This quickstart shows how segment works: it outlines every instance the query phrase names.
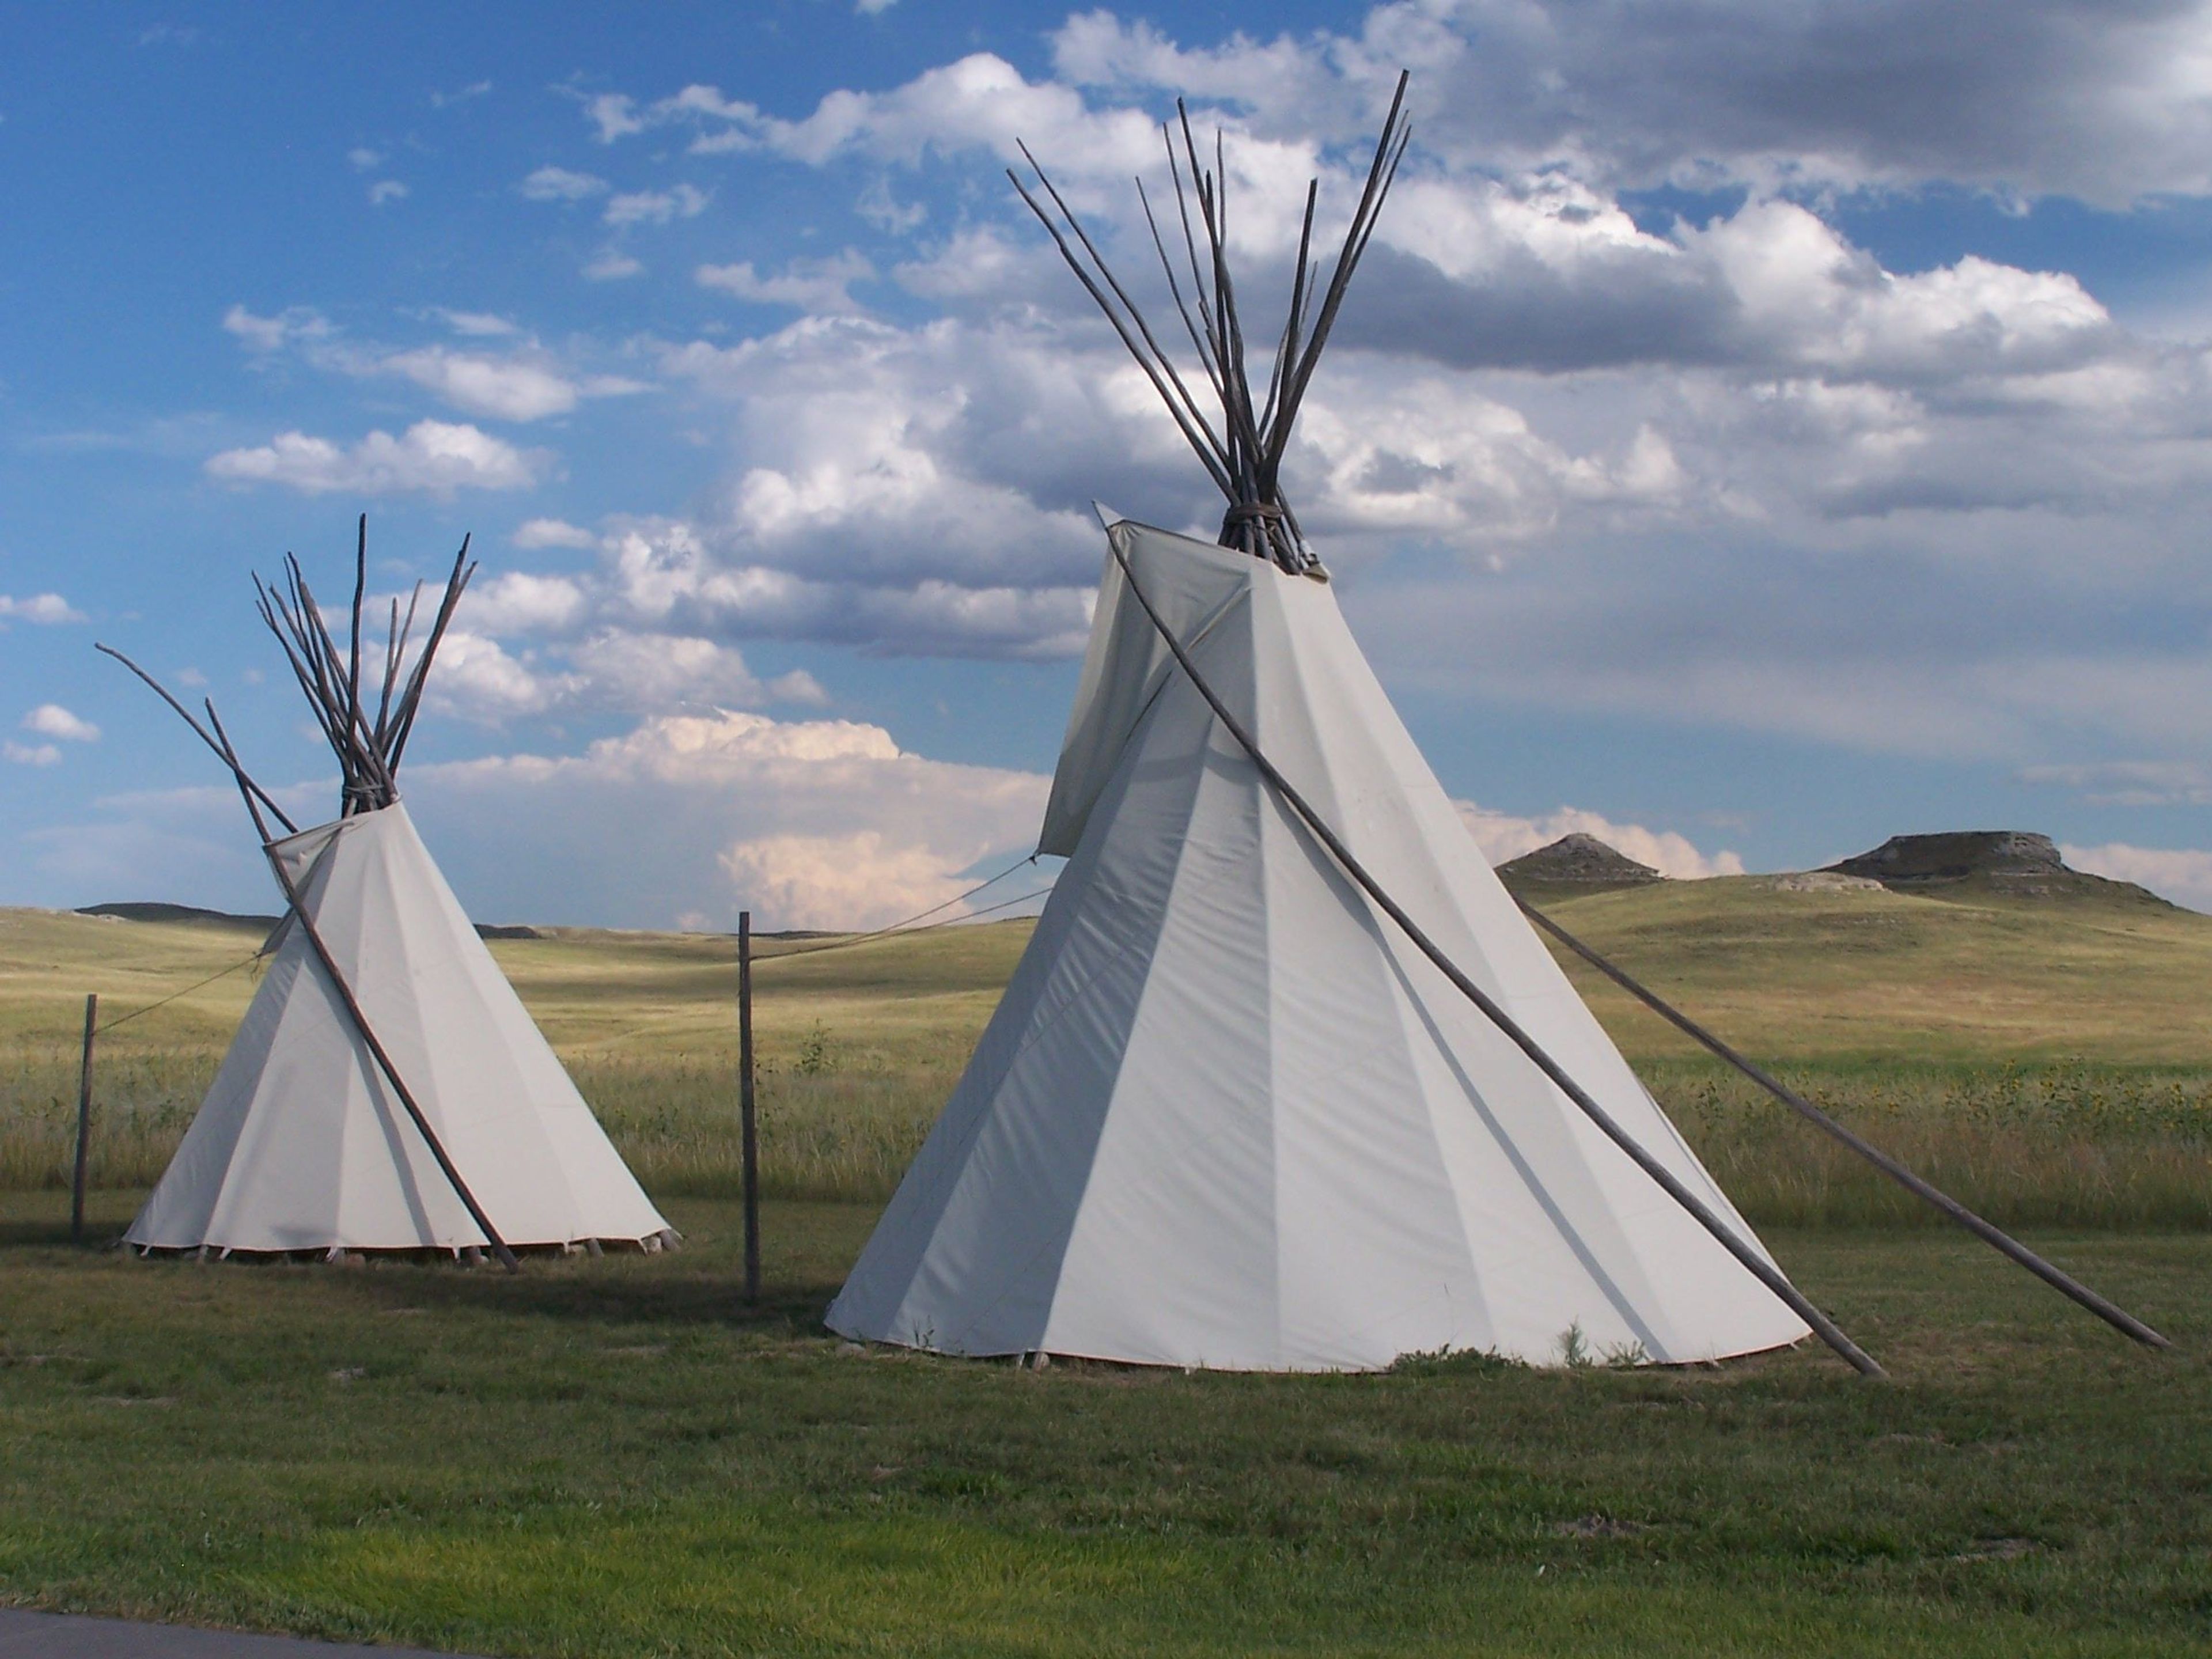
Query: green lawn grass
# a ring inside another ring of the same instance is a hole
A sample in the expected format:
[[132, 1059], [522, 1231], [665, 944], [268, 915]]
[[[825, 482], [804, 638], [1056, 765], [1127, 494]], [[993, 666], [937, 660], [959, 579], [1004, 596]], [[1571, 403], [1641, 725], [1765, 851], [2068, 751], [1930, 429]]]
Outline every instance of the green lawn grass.
[[[741, 1305], [732, 1206], [672, 1201], [689, 1246], [673, 1256], [532, 1261], [522, 1277], [388, 1262], [355, 1269], [149, 1262], [64, 1244], [58, 1194], [0, 1200], [0, 1594], [32, 1604], [520, 1655], [1276, 1653], [2153, 1655], [2212, 1649], [2205, 1504], [2212, 1480], [2212, 1370], [2203, 1357], [2212, 1239], [2201, 1235], [2053, 1235], [2036, 1241], [2169, 1328], [2179, 1352], [2136, 1350], [1977, 1247], [1944, 1234], [1771, 1234], [1784, 1264], [1891, 1367], [1891, 1382], [1863, 1382], [1816, 1347], [1702, 1370], [1534, 1370], [1453, 1357], [1364, 1377], [1242, 1377], [1059, 1363], [1045, 1371], [853, 1348], [822, 1334], [817, 1317], [872, 1218], [866, 1206], [769, 1205], [765, 1305]], [[99, 1219], [118, 1225], [129, 1199], [112, 1194]]]

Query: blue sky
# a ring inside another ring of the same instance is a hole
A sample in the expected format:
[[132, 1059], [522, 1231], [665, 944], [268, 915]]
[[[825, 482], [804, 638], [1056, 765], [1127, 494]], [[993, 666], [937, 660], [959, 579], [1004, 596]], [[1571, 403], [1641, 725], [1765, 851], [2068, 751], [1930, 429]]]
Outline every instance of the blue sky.
[[1413, 70], [1416, 144], [1316, 390], [1285, 482], [1387, 685], [1478, 836], [1499, 855], [1584, 827], [1680, 874], [1805, 866], [1913, 830], [2040, 828], [2082, 863], [2212, 907], [2212, 586], [2198, 546], [2212, 497], [2212, 7], [2177, 3], [1415, 3], [1093, 9], [793, 3], [746, 7], [12, 7], [0, 15], [0, 902], [70, 905], [131, 896], [262, 908], [266, 887], [242, 814], [186, 734], [91, 645], [106, 639], [220, 705], [262, 780], [327, 811], [333, 773], [252, 612], [248, 575], [295, 550], [330, 598], [365, 509], [378, 593], [440, 568], [467, 532], [483, 565], [403, 782], [457, 890], [480, 916], [652, 927], [862, 923], [921, 908], [1031, 844], [1102, 553], [1088, 501], [1181, 528], [1211, 529], [1208, 486], [1003, 180], [1024, 137], [1133, 275], [1132, 172], [1158, 170], [1151, 125], [1180, 94], [1226, 139], [1250, 305], [1269, 327], [1304, 179], [1340, 215], [1399, 67]]

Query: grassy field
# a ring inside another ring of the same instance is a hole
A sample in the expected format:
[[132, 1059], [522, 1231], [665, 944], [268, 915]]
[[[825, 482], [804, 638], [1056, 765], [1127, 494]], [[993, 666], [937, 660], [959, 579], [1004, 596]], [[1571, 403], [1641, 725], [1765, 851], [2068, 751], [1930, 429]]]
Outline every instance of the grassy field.
[[[1792, 893], [1750, 877], [1607, 893], [1555, 906], [1560, 919], [1974, 1206], [2021, 1225], [2212, 1226], [2212, 1029], [2203, 1012], [2212, 975], [2212, 917], [2137, 904], [1955, 902], [1876, 892]], [[950, 1090], [1029, 932], [1014, 921], [764, 962], [757, 975], [765, 1185], [779, 1197], [885, 1198]], [[735, 1193], [733, 947], [728, 939], [579, 932], [492, 946], [619, 1146], [653, 1192], [713, 1197]], [[112, 1017], [147, 1005], [251, 953], [256, 933], [217, 926], [137, 924], [0, 911], [0, 1187], [33, 1187], [64, 1180], [74, 1118], [81, 998], [97, 989]], [[1917, 1224], [1912, 1202], [1692, 1049], [1685, 1040], [1576, 963], [1577, 981], [1747, 1213], [1761, 1224]], [[244, 970], [102, 1036], [94, 1178], [105, 1185], [147, 1185], [160, 1175], [253, 988]]]
[[[519, 1655], [1286, 1653], [2082, 1655], [2212, 1653], [2212, 1030], [2202, 1018], [2212, 920], [2148, 908], [1787, 893], [1748, 878], [1571, 900], [1562, 920], [2179, 1340], [2172, 1354], [2138, 1351], [1969, 1241], [1917, 1224], [1872, 1182], [1604, 988], [1591, 1000], [1796, 1279], [1892, 1370], [1890, 1382], [1862, 1383], [1818, 1348], [1700, 1370], [1525, 1370], [1462, 1356], [1339, 1379], [1189, 1376], [1061, 1363], [1044, 1371], [853, 1350], [821, 1333], [819, 1315], [988, 1014], [1027, 925], [987, 926], [764, 963], [759, 977], [769, 1209], [765, 1304], [736, 1294], [731, 942], [590, 933], [493, 947], [687, 1245], [675, 1255], [531, 1262], [522, 1277], [396, 1264], [343, 1268], [150, 1264], [64, 1243], [64, 1169], [82, 993], [124, 1015], [239, 961], [257, 941], [241, 930], [0, 912], [0, 1601]], [[94, 1225], [112, 1237], [162, 1165], [252, 988], [241, 970], [103, 1035]]]

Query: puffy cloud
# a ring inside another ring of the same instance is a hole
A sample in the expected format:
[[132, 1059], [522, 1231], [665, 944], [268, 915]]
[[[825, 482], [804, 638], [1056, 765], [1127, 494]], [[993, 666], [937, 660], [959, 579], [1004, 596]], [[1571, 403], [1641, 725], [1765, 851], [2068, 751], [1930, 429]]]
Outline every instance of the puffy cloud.
[[404, 199], [410, 194], [410, 187], [404, 182], [394, 179], [383, 179], [376, 182], [370, 186], [368, 192], [368, 199], [373, 207], [380, 207], [389, 203]]
[[850, 248], [827, 258], [792, 260], [781, 275], [759, 276], [750, 261], [724, 265], [702, 264], [695, 273], [699, 284], [757, 303], [791, 306], [813, 314], [850, 313], [863, 309], [848, 291], [852, 282], [874, 278], [875, 270], [866, 258]]
[[58, 764], [62, 758], [62, 751], [52, 743], [33, 745], [21, 744], [12, 740], [0, 741], [0, 758], [11, 763], [43, 767]]
[[601, 94], [584, 99], [585, 112], [597, 130], [597, 135], [601, 143], [611, 143], [620, 137], [645, 130], [644, 125], [635, 113], [635, 100], [628, 95], [615, 94]]
[[580, 584], [570, 577], [507, 571], [471, 585], [463, 599], [457, 619], [479, 632], [492, 635], [562, 631], [574, 627], [587, 613], [590, 603]]
[[416, 422], [398, 437], [378, 429], [349, 446], [295, 431], [280, 434], [265, 446], [220, 452], [204, 463], [207, 474], [221, 481], [242, 484], [278, 483], [311, 495], [339, 491], [373, 495], [411, 493], [447, 495], [461, 489], [509, 489], [531, 488], [552, 471], [553, 459], [544, 451], [523, 451], [469, 424], [427, 420]]
[[457, 626], [449, 629], [441, 644], [424, 702], [433, 711], [491, 725], [542, 713], [576, 688], [574, 680], [557, 673], [541, 673], [532, 664], [510, 654], [498, 640]]
[[750, 895], [762, 911], [796, 927], [836, 929], [886, 926], [945, 904], [974, 884], [949, 869], [945, 857], [921, 846], [887, 847], [882, 832], [871, 830], [840, 836], [774, 836], [732, 842], [718, 860], [735, 886]]
[[730, 713], [654, 717], [574, 757], [512, 756], [415, 768], [409, 798], [445, 868], [474, 913], [559, 921], [672, 927], [688, 915], [713, 927], [733, 927], [738, 909], [752, 908], [758, 927], [861, 927], [887, 924], [963, 890], [963, 873], [987, 860], [1004, 860], [1031, 843], [1048, 783], [1039, 775], [941, 763], [902, 751], [882, 728], [840, 720], [781, 722], [761, 714]]
[[[2212, 8], [2160, 0], [2116, 22], [2075, 0], [2033, 0], [1997, 19], [1980, 0], [1847, 5], [1584, 8], [1503, 0], [1378, 5], [1352, 29], [1184, 46], [1152, 26], [1092, 11], [1060, 27], [1049, 79], [976, 54], [883, 89], [836, 91], [791, 121], [707, 86], [589, 109], [602, 135], [689, 130], [695, 149], [781, 157], [850, 179], [885, 235], [908, 234], [891, 176], [981, 177], [1028, 137], [1149, 307], [1164, 305], [1127, 175], [1160, 173], [1153, 110], [1187, 93], [1200, 125], [1225, 125], [1241, 284], [1248, 296], [1281, 293], [1304, 178], [1320, 177], [1324, 220], [1340, 223], [1400, 64], [1414, 67], [1415, 150], [1307, 404], [1285, 486], [1392, 676], [1499, 699], [1774, 731], [1850, 747], [2032, 760], [2055, 733], [2154, 756], [2203, 726], [2193, 646], [2212, 625], [2212, 592], [2178, 550], [2212, 503], [2212, 353], [2124, 329], [2076, 277], [1969, 254], [1926, 270], [1890, 270], [1826, 217], [1828, 190], [1926, 182], [2121, 202], [2212, 174], [2212, 136], [2193, 89]], [[1071, 651], [1098, 559], [1088, 498], [1206, 534], [1219, 509], [1152, 397], [1017, 206], [881, 261], [908, 295], [951, 314], [905, 325], [849, 314], [850, 288], [801, 263], [714, 267], [732, 292], [821, 312], [757, 340], [669, 345], [659, 370], [727, 421], [726, 481], [690, 518], [617, 526], [594, 580], [594, 618], [653, 631], [832, 640], [885, 651]], [[1663, 181], [1736, 206], [1668, 228], [1623, 193]]]
[[2137, 884], [2179, 905], [2202, 911], [2212, 911], [2212, 850], [2145, 848], [2117, 842], [2093, 847], [2062, 845], [2062, 855], [2074, 868], [2110, 878]]
[[514, 422], [527, 422], [570, 411], [579, 402], [579, 391], [574, 380], [544, 365], [432, 347], [396, 353], [382, 361], [383, 371], [405, 376], [465, 412]]
[[1510, 0], [1409, 0], [1372, 9], [1358, 32], [1183, 49], [1148, 26], [1097, 12], [1069, 19], [1055, 40], [1057, 70], [1069, 81], [1127, 92], [1165, 88], [1233, 101], [1261, 132], [1322, 130], [1341, 140], [1373, 129], [1400, 64], [1414, 69], [1413, 112], [1426, 146], [1447, 157], [1531, 169], [1567, 160], [1591, 180], [1613, 185], [1734, 180], [1845, 186], [1942, 180], [2026, 194], [2063, 193], [2110, 206], [2212, 187], [2212, 121], [2202, 94], [2212, 49], [2212, 11], [2200, 0], [2155, 0], [2118, 12], [2091, 0], [1822, 0], [1781, 8], [1751, 0], [1607, 7]]
[[489, 726], [568, 708], [657, 714], [682, 708], [750, 707], [776, 702], [822, 704], [827, 695], [811, 676], [800, 670], [764, 681], [754, 674], [738, 650], [719, 640], [640, 622], [604, 584], [590, 578], [509, 571], [471, 586], [441, 647], [429, 700], [438, 711]]
[[504, 358], [430, 347], [390, 354], [375, 361], [375, 372], [401, 375], [433, 392], [442, 401], [467, 413], [514, 422], [527, 422], [571, 412], [583, 398], [629, 395], [647, 389], [641, 381], [614, 376], [574, 377], [543, 354], [532, 350]]
[[596, 252], [581, 270], [586, 280], [595, 282], [618, 281], [639, 275], [646, 269], [641, 261], [618, 249], [606, 248]]
[[[768, 701], [774, 693], [750, 672], [738, 650], [700, 637], [605, 629], [578, 643], [569, 658], [599, 701], [635, 712], [654, 712], [682, 706], [748, 705]], [[792, 686], [803, 693], [811, 690], [818, 698], [820, 689], [809, 678]]]
[[519, 187], [521, 194], [530, 200], [576, 202], [606, 193], [611, 187], [606, 180], [594, 175], [549, 165], [538, 168], [526, 177]]
[[455, 333], [471, 337], [506, 337], [518, 335], [521, 331], [512, 322], [494, 313], [466, 312], [439, 307], [433, 313], [444, 320]]
[[610, 199], [602, 216], [606, 224], [618, 227], [642, 223], [665, 224], [675, 219], [696, 217], [703, 211], [709, 199], [706, 193], [688, 184], [678, 184], [668, 190], [617, 194]]
[[58, 593], [47, 592], [21, 598], [0, 593], [0, 627], [3, 627], [8, 620], [17, 620], [40, 625], [50, 625], [85, 622], [85, 615], [72, 607]]
[[599, 538], [593, 532], [555, 518], [539, 517], [526, 520], [513, 532], [510, 540], [517, 547], [532, 550], [550, 547], [586, 549], [597, 546]]
[[1088, 585], [1038, 588], [1006, 584], [980, 586], [930, 577], [916, 580], [896, 571], [823, 580], [746, 558], [744, 545], [719, 536], [712, 546], [697, 526], [682, 520], [635, 523], [610, 539], [601, 612], [628, 625], [679, 626], [708, 635], [817, 641], [896, 653], [1034, 658], [1078, 655], [1087, 635], [1092, 590]]
[[100, 736], [100, 729], [97, 725], [84, 720], [58, 704], [45, 703], [34, 708], [21, 722], [23, 729], [52, 738], [82, 743], [97, 742]]
[[241, 305], [233, 305], [222, 319], [223, 328], [243, 341], [252, 350], [270, 353], [288, 346], [327, 339], [335, 332], [328, 319], [312, 307], [290, 307], [270, 317], [257, 316]]
[[433, 313], [457, 333], [470, 338], [516, 340], [502, 355], [436, 344], [401, 349], [343, 341], [327, 319], [308, 307], [293, 307], [274, 318], [261, 318], [234, 306], [223, 325], [260, 356], [295, 348], [309, 365], [320, 370], [360, 378], [386, 376], [407, 379], [462, 412], [500, 420], [526, 422], [570, 413], [585, 398], [625, 395], [647, 389], [639, 381], [621, 377], [579, 374], [532, 339], [515, 339], [522, 331], [505, 318], [440, 308]]
[[1576, 832], [1591, 836], [1629, 857], [1678, 879], [1744, 874], [1743, 862], [1737, 854], [1725, 849], [1708, 856], [1681, 834], [1670, 830], [1655, 831], [1642, 825], [1615, 823], [1592, 811], [1565, 806], [1536, 817], [1518, 817], [1483, 807], [1469, 800], [1454, 803], [1487, 860], [1497, 866]]

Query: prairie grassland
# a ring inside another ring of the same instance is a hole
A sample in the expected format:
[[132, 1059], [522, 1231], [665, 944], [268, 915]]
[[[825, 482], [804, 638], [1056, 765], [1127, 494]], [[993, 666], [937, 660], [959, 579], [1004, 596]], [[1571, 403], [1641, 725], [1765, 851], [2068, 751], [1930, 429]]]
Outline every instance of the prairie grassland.
[[[1231, 1376], [1064, 1363], [1043, 1371], [853, 1348], [822, 1334], [820, 1316], [990, 1010], [1028, 929], [990, 925], [764, 963], [758, 981], [769, 1206], [763, 1303], [738, 1293], [732, 951], [728, 940], [589, 933], [493, 947], [687, 1245], [678, 1254], [532, 1261], [518, 1277], [395, 1261], [354, 1268], [149, 1262], [65, 1244], [64, 1172], [83, 991], [125, 1014], [239, 960], [250, 933], [0, 912], [0, 1601], [512, 1655], [1482, 1653], [1516, 1656], [2144, 1656], [2212, 1651], [2212, 1577], [2203, 1551], [2212, 1468], [2208, 1135], [2212, 1044], [2196, 1011], [2212, 921], [1765, 892], [1752, 882], [1572, 901], [1569, 923], [1871, 1132], [2178, 1340], [2171, 1354], [2138, 1350], [1964, 1237], [1897, 1226], [1892, 1194], [1607, 991], [1592, 1000], [1790, 1273], [1891, 1369], [1871, 1385], [1812, 1346], [1706, 1369], [1531, 1370], [1467, 1354], [1414, 1359], [1384, 1376]], [[241, 971], [102, 1037], [94, 1235], [113, 1237], [168, 1155], [252, 988]]]
[[[1554, 907], [1560, 919], [1972, 1206], [2010, 1224], [2143, 1227], [2212, 1225], [2212, 919], [2134, 905], [1958, 903], [1865, 891], [1796, 894], [1754, 878], [1679, 884], [1578, 899]], [[765, 1190], [780, 1197], [879, 1200], [889, 1194], [953, 1085], [1027, 936], [1030, 924], [1012, 921], [818, 952], [816, 941], [764, 941], [756, 982]], [[738, 1176], [733, 942], [723, 937], [573, 931], [491, 947], [641, 1178], [653, 1193], [712, 1197], [733, 1193]], [[106, 1019], [131, 1012], [252, 954], [254, 931], [207, 924], [138, 924], [0, 911], [0, 1188], [52, 1187], [65, 1181], [73, 1129], [82, 991], [100, 990]], [[1575, 963], [1583, 991], [1742, 1209], [1759, 1223], [1887, 1224], [1925, 1218], [1915, 1204]], [[101, 1036], [93, 1183], [138, 1188], [157, 1178], [212, 1074], [254, 983], [247, 968]]]

